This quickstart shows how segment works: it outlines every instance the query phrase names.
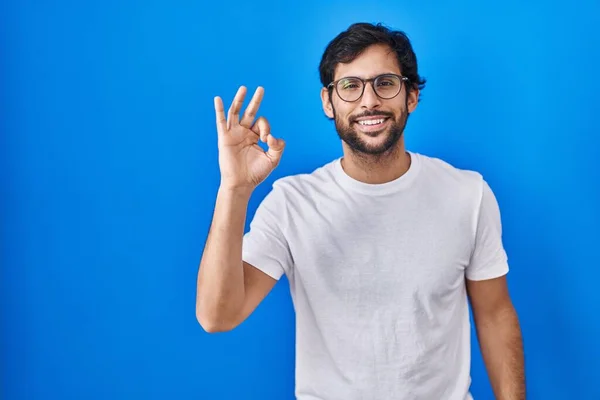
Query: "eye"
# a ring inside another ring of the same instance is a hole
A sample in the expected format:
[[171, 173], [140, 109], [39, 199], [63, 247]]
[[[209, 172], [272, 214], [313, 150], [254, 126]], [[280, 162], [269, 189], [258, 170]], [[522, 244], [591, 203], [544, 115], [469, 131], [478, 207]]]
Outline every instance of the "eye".
[[393, 86], [397, 85], [397, 82], [394, 80], [390, 78], [383, 78], [378, 81], [377, 86], [382, 86], [384, 87], [389, 86]]
[[338, 84], [338, 88], [342, 90], [353, 90], [358, 89], [361, 87], [361, 83], [359, 80], [355, 79], [341, 79]]

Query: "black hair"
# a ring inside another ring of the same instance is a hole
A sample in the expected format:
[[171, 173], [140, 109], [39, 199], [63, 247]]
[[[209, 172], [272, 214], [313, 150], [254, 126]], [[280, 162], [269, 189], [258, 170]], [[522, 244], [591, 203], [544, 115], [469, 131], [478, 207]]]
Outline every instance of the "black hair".
[[324, 88], [333, 81], [335, 69], [338, 63], [349, 63], [355, 59], [371, 45], [381, 44], [388, 45], [396, 54], [402, 75], [409, 79], [407, 86], [409, 90], [417, 89], [422, 90], [425, 86], [426, 80], [418, 74], [417, 60], [408, 36], [402, 31], [389, 29], [381, 24], [354, 23], [347, 30], [341, 33], [330, 42], [325, 50], [319, 66], [320, 79]]

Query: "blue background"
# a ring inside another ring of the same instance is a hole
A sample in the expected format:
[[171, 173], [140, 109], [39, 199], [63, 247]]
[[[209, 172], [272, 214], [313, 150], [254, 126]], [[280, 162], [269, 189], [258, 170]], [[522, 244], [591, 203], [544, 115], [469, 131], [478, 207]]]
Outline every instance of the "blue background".
[[[600, 359], [599, 274], [600, 173], [598, 127], [600, 80], [598, 75], [600, 6], [596, 1], [546, 2], [482, 2], [475, 0], [368, 3], [356, 1], [283, 3], [162, 1], [13, 1], [0, 4], [1, 210], [1, 399], [292, 399], [294, 374], [294, 317], [286, 280], [282, 280], [248, 320], [233, 332], [211, 335], [204, 332], [195, 319], [195, 290], [197, 267], [207, 234], [219, 180], [212, 96], [221, 95], [228, 106], [239, 85], [266, 87], [262, 113], [271, 121], [273, 133], [288, 142], [281, 165], [256, 191], [250, 203], [249, 218], [275, 178], [311, 170], [339, 155], [342, 148], [330, 122], [322, 115], [317, 65], [327, 42], [355, 21], [381, 22], [406, 31], [413, 41], [422, 74], [429, 80], [418, 109], [409, 121], [406, 132], [407, 148], [483, 173], [495, 191], [502, 210], [506, 247], [511, 261], [510, 288], [523, 325], [529, 399], [599, 399]], [[472, 391], [477, 400], [493, 398], [475, 338]]]

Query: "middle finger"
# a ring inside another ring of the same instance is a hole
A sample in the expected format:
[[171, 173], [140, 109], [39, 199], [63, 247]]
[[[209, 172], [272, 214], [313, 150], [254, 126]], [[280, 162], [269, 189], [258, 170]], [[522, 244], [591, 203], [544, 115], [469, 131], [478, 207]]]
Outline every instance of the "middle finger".
[[238, 90], [236, 94], [228, 111], [228, 129], [235, 125], [239, 124], [239, 115], [244, 99], [247, 90], [245, 86], [241, 86]]

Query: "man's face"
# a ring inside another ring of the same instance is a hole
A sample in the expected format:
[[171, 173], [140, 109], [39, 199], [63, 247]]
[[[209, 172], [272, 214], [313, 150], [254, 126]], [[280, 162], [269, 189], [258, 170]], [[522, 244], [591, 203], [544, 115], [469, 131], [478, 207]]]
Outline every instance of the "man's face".
[[[354, 152], [373, 155], [380, 154], [393, 150], [402, 136], [408, 115], [417, 107], [418, 91], [413, 91], [407, 96], [406, 83], [402, 81], [400, 93], [391, 99], [382, 99], [374, 91], [370, 82], [366, 84], [361, 98], [353, 102], [348, 102], [341, 99], [334, 88], [330, 103], [328, 90], [324, 88], [321, 93], [324, 111], [330, 118], [334, 118], [337, 131], [339, 136]], [[347, 64], [338, 64], [335, 71], [334, 80], [346, 77], [359, 77], [363, 79], [373, 78], [379, 75], [389, 73], [402, 75], [395, 54], [389, 47], [381, 45], [375, 45], [368, 48], [352, 62]]]

